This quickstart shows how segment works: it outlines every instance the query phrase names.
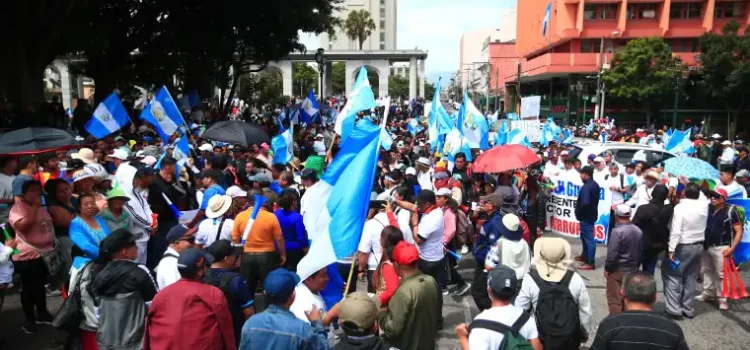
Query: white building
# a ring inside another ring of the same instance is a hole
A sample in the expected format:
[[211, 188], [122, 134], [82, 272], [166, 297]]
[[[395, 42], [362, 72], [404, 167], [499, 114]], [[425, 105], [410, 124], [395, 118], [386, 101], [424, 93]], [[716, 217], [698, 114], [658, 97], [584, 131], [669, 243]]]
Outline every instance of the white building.
[[[351, 11], [367, 10], [375, 23], [376, 28], [363, 44], [362, 50], [393, 50], [397, 49], [397, 0], [345, 0], [341, 6], [343, 8], [338, 15], [344, 22]], [[358, 40], [350, 40], [342, 29], [338, 28], [336, 39], [332, 41], [327, 34], [320, 35], [320, 46], [328, 51], [337, 50], [359, 50], [359, 44]]]

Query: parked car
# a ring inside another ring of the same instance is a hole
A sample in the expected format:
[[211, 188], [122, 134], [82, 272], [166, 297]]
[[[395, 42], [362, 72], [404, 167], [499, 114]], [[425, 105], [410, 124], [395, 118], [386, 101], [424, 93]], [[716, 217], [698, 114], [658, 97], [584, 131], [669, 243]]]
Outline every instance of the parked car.
[[587, 157], [591, 154], [602, 155], [607, 151], [611, 151], [615, 162], [621, 165], [631, 163], [634, 159], [644, 161], [651, 167], [655, 166], [676, 155], [672, 153], [646, 145], [624, 142], [608, 142], [603, 144], [594, 140], [588, 140], [575, 143], [568, 148], [569, 159], [580, 159], [583, 165], [587, 164]]

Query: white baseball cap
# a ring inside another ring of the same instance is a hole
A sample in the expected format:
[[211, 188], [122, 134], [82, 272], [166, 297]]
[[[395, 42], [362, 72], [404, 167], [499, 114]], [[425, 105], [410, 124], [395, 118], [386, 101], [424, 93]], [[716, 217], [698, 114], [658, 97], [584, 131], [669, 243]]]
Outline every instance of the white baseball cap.
[[437, 196], [444, 196], [448, 197], [452, 196], [452, 191], [448, 188], [442, 188], [438, 190], [437, 190], [435, 194]]
[[416, 175], [416, 169], [412, 167], [406, 168], [405, 175]]
[[110, 154], [107, 156], [109, 157], [118, 159], [123, 160], [127, 160], [128, 156], [127, 152], [125, 150], [117, 148]]
[[604, 158], [600, 157], [602, 156], [598, 156], [596, 157], [595, 157], [593, 161], [596, 163], [599, 162], [604, 162]]
[[625, 204], [620, 204], [615, 207], [615, 212], [616, 216], [625, 217], [629, 217], [631, 214], [631, 208], [629, 205]]
[[714, 139], [721, 139], [721, 135], [717, 133], [715, 135], [714, 133], [711, 137]]
[[722, 142], [721, 145], [730, 146], [732, 145], [732, 142], [728, 140], [726, 140]]
[[243, 198], [247, 196], [247, 192], [243, 190], [239, 187], [235, 185], [229, 187], [226, 191], [226, 195], [230, 196], [232, 198]]
[[198, 147], [200, 151], [210, 152], [214, 149], [213, 148], [210, 144], [206, 143], [205, 143]]

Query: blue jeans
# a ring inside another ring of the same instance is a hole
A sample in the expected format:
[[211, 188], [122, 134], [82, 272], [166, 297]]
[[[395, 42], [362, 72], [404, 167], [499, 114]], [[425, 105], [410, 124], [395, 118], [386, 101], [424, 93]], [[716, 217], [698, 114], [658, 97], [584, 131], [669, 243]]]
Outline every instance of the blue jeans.
[[641, 261], [642, 265], [642, 269], [644, 272], [648, 272], [649, 274], [654, 275], [656, 266], [658, 259], [658, 255], [654, 255], [656, 256], [646, 256], [642, 257]]
[[582, 255], [588, 264], [594, 265], [595, 261], [596, 243], [594, 239], [593, 233], [594, 225], [593, 223], [588, 223], [580, 222], [580, 236], [582, 243]]

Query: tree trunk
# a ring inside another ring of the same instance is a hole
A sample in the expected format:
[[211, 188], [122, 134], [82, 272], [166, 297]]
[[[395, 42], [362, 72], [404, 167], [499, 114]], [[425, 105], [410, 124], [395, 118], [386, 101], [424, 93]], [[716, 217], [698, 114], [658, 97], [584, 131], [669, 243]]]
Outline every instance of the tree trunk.
[[224, 108], [224, 109], [228, 114], [231, 110], [231, 106], [232, 100], [235, 94], [239, 81], [241, 75], [239, 71], [239, 66], [237, 66], [235, 70], [233, 72], [233, 76], [232, 83]]

